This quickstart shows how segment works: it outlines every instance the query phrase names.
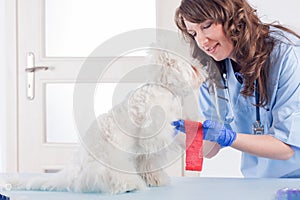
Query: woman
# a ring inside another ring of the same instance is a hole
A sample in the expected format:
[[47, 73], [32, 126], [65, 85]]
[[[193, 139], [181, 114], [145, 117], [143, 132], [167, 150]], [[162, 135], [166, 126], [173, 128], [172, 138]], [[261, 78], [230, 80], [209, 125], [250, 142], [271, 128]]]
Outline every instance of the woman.
[[[243, 152], [241, 170], [245, 177], [300, 177], [300, 47], [300, 36], [294, 32], [278, 24], [267, 24], [260, 21], [256, 14], [256, 10], [249, 5], [246, 0], [182, 0], [180, 7], [177, 9], [175, 19], [177, 25], [191, 45], [192, 55], [205, 65], [208, 72], [208, 79], [200, 88], [200, 97], [199, 101], [202, 114], [206, 120], [203, 124], [204, 139], [218, 143], [221, 147], [230, 146]], [[183, 119], [172, 123], [177, 130], [185, 131]]]

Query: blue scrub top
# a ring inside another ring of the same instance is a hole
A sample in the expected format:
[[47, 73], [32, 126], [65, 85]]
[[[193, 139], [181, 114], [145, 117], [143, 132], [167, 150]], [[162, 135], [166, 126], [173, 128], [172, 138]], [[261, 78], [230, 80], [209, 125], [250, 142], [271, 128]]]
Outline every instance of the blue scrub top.
[[[292, 158], [288, 160], [274, 160], [255, 156], [242, 152], [242, 159], [241, 170], [244, 176], [249, 178], [274, 177], [300, 177], [300, 78], [300, 40], [293, 35], [271, 27], [271, 30], [279, 31], [281, 35], [276, 32], [271, 32], [272, 36], [278, 38], [270, 57], [271, 61], [270, 73], [268, 82], [269, 102], [265, 108], [260, 108], [260, 114], [261, 122], [265, 125], [264, 133], [269, 134], [285, 143], [289, 144], [295, 152]], [[256, 109], [253, 105], [255, 102], [255, 96], [244, 98], [240, 93], [243, 87], [236, 79], [230, 59], [226, 59], [225, 62], [226, 69], [228, 90], [217, 88], [217, 95], [210, 92], [206, 82], [201, 86], [199, 99], [201, 115], [206, 119], [223, 120], [226, 126], [239, 133], [253, 134], [252, 125], [256, 120]], [[216, 107], [216, 101], [218, 101], [219, 107]]]

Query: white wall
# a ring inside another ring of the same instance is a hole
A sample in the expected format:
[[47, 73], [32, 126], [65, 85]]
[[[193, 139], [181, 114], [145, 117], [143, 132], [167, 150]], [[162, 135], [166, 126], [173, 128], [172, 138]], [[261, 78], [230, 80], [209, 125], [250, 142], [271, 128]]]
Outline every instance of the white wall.
[[16, 0], [0, 0], [0, 69], [0, 172], [16, 172], [17, 168], [17, 107], [17, 100], [16, 93], [17, 89], [16, 84], [17, 71], [16, 66], [17, 66], [16, 53], [16, 16], [15, 12], [16, 8]]
[[6, 149], [4, 145], [5, 145], [6, 121], [5, 112], [6, 114], [5, 104], [6, 106], [6, 100], [5, 95], [6, 97], [6, 93], [5, 68], [6, 59], [5, 52], [5, 23], [5, 0], [0, 0], [0, 51], [0, 145], [1, 149], [0, 150], [0, 172], [2, 172], [4, 168], [4, 149]]
[[286, 0], [282, 1], [266, 0], [248, 0], [248, 1], [252, 6], [256, 8], [259, 16], [261, 17], [262, 21], [269, 22], [279, 21], [281, 24], [287, 26], [295, 31], [300, 34], [300, 22], [299, 24], [300, 14], [299, 10], [300, 6], [300, 1], [298, 0]]

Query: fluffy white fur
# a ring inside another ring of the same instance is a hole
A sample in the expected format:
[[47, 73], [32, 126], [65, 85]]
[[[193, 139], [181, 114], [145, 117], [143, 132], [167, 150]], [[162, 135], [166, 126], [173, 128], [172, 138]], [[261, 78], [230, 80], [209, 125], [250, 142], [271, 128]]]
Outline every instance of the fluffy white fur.
[[174, 136], [174, 130], [170, 122], [179, 118], [197, 119], [197, 115], [195, 111], [195, 105], [186, 105], [185, 100], [189, 98], [197, 99], [197, 93], [194, 93], [202, 80], [196, 70], [191, 67], [185, 60], [166, 52], [160, 52], [151, 58], [155, 60], [157, 65], [161, 66], [161, 70], [157, 76], [158, 80], [154, 83], [145, 83], [130, 93], [124, 102], [113, 107], [108, 113], [100, 115], [85, 134], [82, 139], [82, 144], [76, 156], [76, 160], [58, 173], [25, 177], [15, 176], [9, 176], [2, 183], [11, 183], [13, 188], [20, 189], [59, 190], [81, 192], [90, 192], [121, 193], [129, 191], [145, 189], [149, 186], [160, 186], [169, 183], [169, 178], [163, 169], [181, 156], [182, 150], [182, 145], [178, 142]]

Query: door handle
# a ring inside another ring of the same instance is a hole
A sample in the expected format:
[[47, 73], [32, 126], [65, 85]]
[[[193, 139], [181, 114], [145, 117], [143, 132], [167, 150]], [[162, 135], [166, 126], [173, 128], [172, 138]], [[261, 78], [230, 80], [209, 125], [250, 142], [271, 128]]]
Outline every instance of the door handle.
[[34, 72], [40, 70], [48, 70], [49, 68], [50, 67], [42, 66], [36, 66], [38, 67], [34, 67], [28, 68], [28, 67], [24, 70], [27, 72]]
[[34, 53], [30, 52], [28, 53], [27, 54], [27, 65], [25, 69], [26, 74], [27, 78], [26, 89], [27, 87], [27, 97], [29, 100], [33, 100], [35, 96], [35, 72], [41, 70], [47, 70], [50, 68], [46, 66], [35, 66], [35, 58]]

